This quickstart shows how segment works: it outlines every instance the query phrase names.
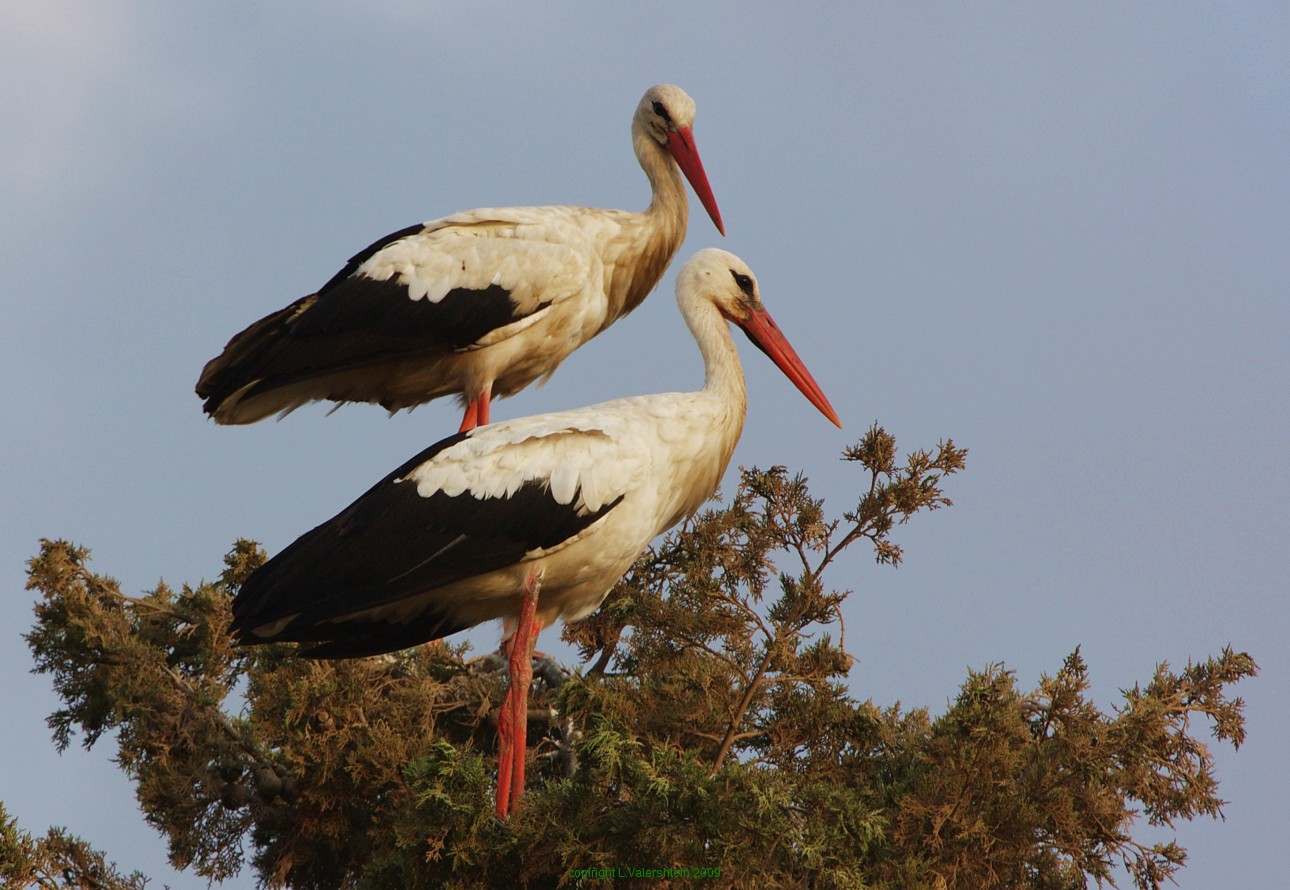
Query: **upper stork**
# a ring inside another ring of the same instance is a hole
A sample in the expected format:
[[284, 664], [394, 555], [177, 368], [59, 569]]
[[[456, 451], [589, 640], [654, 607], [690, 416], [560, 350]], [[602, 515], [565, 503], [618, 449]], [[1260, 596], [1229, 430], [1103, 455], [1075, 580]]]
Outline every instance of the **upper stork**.
[[706, 249], [686, 263], [677, 279], [677, 301], [703, 356], [706, 384], [699, 391], [638, 396], [578, 409], [496, 423], [446, 438], [407, 461], [332, 519], [310, 531], [254, 572], [244, 583], [233, 604], [233, 629], [242, 643], [301, 641], [313, 657], [358, 657], [402, 649], [494, 619], [505, 620], [512, 683], [502, 709], [497, 812], [504, 817], [523, 791], [525, 723], [532, 648], [540, 626], [589, 615], [655, 537], [698, 509], [715, 491], [739, 439], [747, 407], [744, 375], [726, 321], [739, 326], [831, 422], [841, 425], [833, 408], [763, 306], [752, 271], [737, 257], [722, 250]]
[[652, 200], [644, 213], [570, 206], [477, 209], [408, 227], [386, 236], [352, 257], [322, 288], [248, 327], [229, 342], [221, 355], [207, 363], [195, 388], [207, 412], [220, 424], [245, 424], [319, 400], [378, 403], [391, 412], [455, 393], [466, 408], [461, 430], [488, 423], [490, 400], [514, 394], [535, 380], [547, 378], [574, 350], [638, 306], [659, 280], [687, 234], [688, 204], [681, 176], [683, 172], [720, 232], [725, 230], [693, 137], [694, 101], [677, 86], [663, 83], [645, 92], [632, 119], [632, 138], [636, 156], [652, 187]]

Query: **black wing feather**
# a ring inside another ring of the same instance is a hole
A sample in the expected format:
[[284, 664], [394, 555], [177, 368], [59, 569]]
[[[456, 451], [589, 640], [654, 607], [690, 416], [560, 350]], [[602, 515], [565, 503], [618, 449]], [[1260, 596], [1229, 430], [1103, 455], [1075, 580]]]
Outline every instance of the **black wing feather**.
[[320, 289], [318, 293], [323, 293], [350, 276], [365, 262], [382, 249], [407, 237], [424, 232], [426, 227], [424, 223], [418, 223], [398, 230], [374, 242], [351, 257], [343, 267]]
[[[351, 339], [357, 334], [374, 341], [372, 345], [390, 352], [444, 352], [468, 347], [493, 330], [513, 323], [531, 314], [518, 312], [509, 291], [498, 284], [479, 289], [453, 288], [438, 301], [409, 299], [407, 287], [395, 278], [379, 281], [360, 275], [353, 275], [320, 292], [316, 301], [291, 324], [291, 336], [305, 339], [333, 337]], [[357, 359], [366, 353], [357, 343]]]
[[[254, 323], [231, 339], [222, 354], [207, 365], [196, 388], [208, 414], [214, 414], [225, 400], [255, 381], [259, 382], [241, 395], [245, 400], [312, 378], [410, 357], [430, 358], [470, 347], [491, 331], [512, 324], [550, 305], [542, 302], [529, 312], [520, 312], [507, 289], [495, 284], [480, 289], [454, 288], [437, 301], [409, 299], [407, 289], [395, 276], [381, 282], [356, 273], [360, 265], [388, 245], [424, 231], [423, 223], [394, 232], [355, 255], [323, 288]], [[383, 392], [373, 392], [369, 401], [383, 401]]]
[[[468, 492], [453, 497], [440, 492], [422, 498], [411, 481], [396, 481], [468, 434], [457, 434], [425, 450], [386, 477], [337, 516], [305, 534], [247, 578], [234, 602], [232, 629], [242, 642], [257, 643], [281, 640], [322, 644], [306, 653], [320, 657], [348, 657], [393, 651], [456, 632], [469, 626], [438, 609], [430, 596], [420, 614], [400, 625], [378, 619], [335, 621], [343, 616], [423, 594], [437, 588], [512, 565], [534, 549], [554, 547], [598, 520], [621, 501], [621, 497], [596, 511], [580, 513], [573, 504], [557, 504], [544, 481], [527, 482], [508, 498], [476, 498]], [[292, 620], [269, 636], [256, 634], [255, 628], [295, 615]]]

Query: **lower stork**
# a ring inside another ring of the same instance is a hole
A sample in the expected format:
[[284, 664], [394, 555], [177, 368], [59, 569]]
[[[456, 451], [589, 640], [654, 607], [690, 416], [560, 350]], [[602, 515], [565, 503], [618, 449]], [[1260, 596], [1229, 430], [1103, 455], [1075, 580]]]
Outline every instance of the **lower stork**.
[[506, 818], [523, 792], [531, 654], [539, 630], [559, 618], [572, 622], [591, 613], [654, 538], [694, 512], [715, 492], [739, 439], [746, 411], [746, 383], [727, 321], [739, 326], [831, 422], [841, 427], [837, 414], [763, 305], [752, 273], [738, 257], [719, 249], [705, 249], [685, 264], [677, 280], [677, 301], [706, 363], [705, 385], [698, 391], [626, 398], [579, 409], [507, 421], [456, 434], [433, 445], [400, 466], [335, 517], [307, 533], [249, 576], [234, 601], [232, 630], [243, 644], [289, 641], [309, 644], [302, 654], [322, 658], [361, 657], [405, 649], [497, 618], [504, 621], [511, 683], [499, 719], [498, 816]]

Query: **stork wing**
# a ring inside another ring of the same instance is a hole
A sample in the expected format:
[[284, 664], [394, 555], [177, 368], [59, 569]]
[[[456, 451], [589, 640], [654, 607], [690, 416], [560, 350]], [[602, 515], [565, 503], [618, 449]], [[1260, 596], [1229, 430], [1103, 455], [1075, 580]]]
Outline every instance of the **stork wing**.
[[600, 287], [603, 274], [598, 256], [572, 208], [516, 208], [461, 214], [394, 232], [354, 256], [322, 289], [257, 322], [233, 338], [220, 356], [207, 364], [196, 387], [211, 414], [230, 396], [249, 403], [257, 396], [306, 380], [405, 357], [428, 357], [490, 345], [515, 335], [552, 307]]
[[430, 447], [393, 472], [335, 517], [302, 536], [246, 579], [233, 605], [233, 629], [243, 642], [297, 641], [323, 643], [309, 654], [326, 657], [372, 654], [404, 648], [461, 630], [470, 625], [432, 595], [437, 588], [521, 563], [560, 548], [617, 507], [640, 472], [622, 461], [610, 461], [611, 436], [603, 430], [572, 429], [555, 421], [559, 414], [459, 433]]
[[318, 294], [316, 303], [294, 323], [293, 334], [303, 337], [363, 332], [430, 349], [463, 349], [499, 339], [489, 335], [516, 324], [535, 313], [582, 293], [598, 271], [594, 246], [567, 208], [511, 208], [502, 210], [481, 210], [452, 216], [388, 236], [355, 256]]

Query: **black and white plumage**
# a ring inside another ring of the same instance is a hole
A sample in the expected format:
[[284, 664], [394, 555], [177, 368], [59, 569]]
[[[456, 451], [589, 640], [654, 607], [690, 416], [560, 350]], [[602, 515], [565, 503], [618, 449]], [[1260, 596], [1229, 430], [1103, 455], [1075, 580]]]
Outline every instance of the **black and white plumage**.
[[[522, 423], [518, 435], [506, 436], [497, 424], [487, 428], [495, 434], [466, 443], [469, 433], [459, 433], [422, 451], [378, 483], [343, 512], [294, 542], [249, 579], [236, 603], [234, 628], [243, 631], [243, 642], [290, 641], [313, 644], [306, 653], [315, 657], [352, 657], [378, 654], [414, 646], [517, 611], [507, 602], [522, 586], [523, 566], [570, 544], [624, 499], [621, 492], [605, 503], [587, 504], [580, 488], [575, 498], [558, 488], [557, 468], [533, 464], [518, 473], [507, 466], [535, 450], [558, 456], [548, 445], [564, 433]], [[496, 475], [497, 485], [488, 483], [487, 474]], [[283, 596], [299, 590], [301, 598]]]
[[316, 644], [311, 654], [348, 656], [396, 650], [490, 620], [515, 614], [523, 576], [534, 563], [543, 567], [542, 623], [581, 618], [597, 607], [610, 588], [655, 537], [698, 508], [717, 488], [741, 431], [747, 401], [743, 375], [725, 319], [741, 326], [833, 423], [837, 415], [762, 306], [751, 271], [733, 254], [708, 248], [689, 260], [677, 280], [678, 301], [704, 356], [708, 380], [701, 391], [632, 397], [572, 410], [500, 422], [445, 438], [396, 469], [334, 518], [301, 537], [248, 578], [235, 603], [235, 629], [244, 643], [289, 640]]
[[[513, 625], [526, 607], [537, 620], [531, 632], [558, 619], [576, 620], [592, 612], [653, 539], [696, 510], [715, 492], [741, 433], [746, 407], [745, 379], [726, 320], [740, 326], [827, 418], [840, 426], [836, 413], [763, 306], [752, 273], [740, 259], [724, 251], [708, 248], [687, 261], [677, 280], [677, 301], [704, 358], [706, 382], [700, 391], [631, 397], [574, 410], [499, 422], [447, 438], [406, 462], [335, 517], [307, 533], [247, 578], [233, 605], [233, 629], [241, 642], [298, 641], [312, 646], [305, 653], [328, 658], [400, 650], [495, 618]], [[523, 618], [519, 623], [525, 654], [531, 647]], [[522, 752], [514, 797], [522, 792]]]
[[653, 87], [640, 100], [632, 124], [633, 146], [654, 192], [649, 207], [642, 213], [571, 206], [492, 208], [468, 211], [394, 232], [357, 254], [320, 289], [241, 331], [204, 369], [196, 387], [206, 412], [221, 424], [250, 423], [319, 400], [379, 403], [391, 412], [455, 393], [467, 408], [462, 430], [487, 422], [491, 398], [508, 396], [553, 373], [574, 350], [635, 308], [656, 285], [684, 239], [689, 218], [683, 173], [720, 231], [725, 231], [693, 138], [694, 102], [681, 88], [666, 84]]

